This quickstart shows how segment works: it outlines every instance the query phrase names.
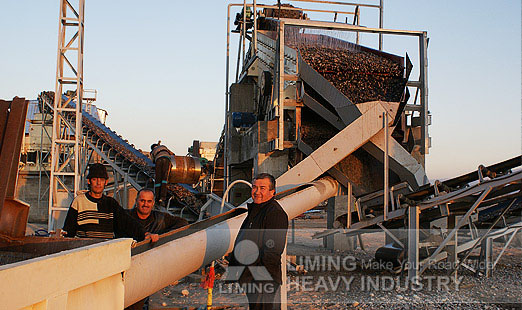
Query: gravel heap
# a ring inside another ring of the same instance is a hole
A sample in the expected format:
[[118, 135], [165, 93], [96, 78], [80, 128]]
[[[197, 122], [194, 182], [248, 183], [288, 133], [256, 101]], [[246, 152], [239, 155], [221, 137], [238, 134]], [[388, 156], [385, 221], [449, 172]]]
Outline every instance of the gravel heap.
[[191, 192], [182, 186], [178, 184], [168, 184], [167, 187], [168, 192], [178, 198], [179, 202], [189, 207], [199, 214], [199, 210], [204, 203], [201, 199], [199, 199]]
[[340, 91], [354, 103], [360, 103], [379, 100], [385, 101], [396, 102], [400, 101], [405, 87], [406, 80], [403, 76], [403, 71], [400, 65], [387, 58], [369, 52], [347, 49], [317, 46], [300, 46], [299, 50], [304, 60], [313, 68], [322, 75]]

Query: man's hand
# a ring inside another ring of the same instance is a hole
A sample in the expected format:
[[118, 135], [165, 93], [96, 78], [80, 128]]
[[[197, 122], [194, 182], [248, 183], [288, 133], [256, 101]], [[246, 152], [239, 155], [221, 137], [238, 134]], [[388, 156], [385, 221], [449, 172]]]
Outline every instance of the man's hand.
[[150, 239], [152, 243], [154, 243], [158, 241], [159, 239], [159, 235], [157, 234], [152, 234], [148, 232], [146, 232], [145, 235], [145, 240]]

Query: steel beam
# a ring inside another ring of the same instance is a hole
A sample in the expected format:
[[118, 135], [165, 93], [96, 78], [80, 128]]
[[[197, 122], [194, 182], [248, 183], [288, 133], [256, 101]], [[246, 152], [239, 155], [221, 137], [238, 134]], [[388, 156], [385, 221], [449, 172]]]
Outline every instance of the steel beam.
[[321, 21], [303, 20], [292, 19], [286, 18], [280, 18], [280, 21], [284, 22], [287, 26], [291, 25], [296, 26], [300, 26], [308, 28], [318, 28], [338, 30], [344, 30], [360, 32], [365, 33], [370, 33], [396, 35], [421, 36], [426, 33], [423, 31], [399, 30], [393, 29], [375, 28], [359, 26], [349, 24], [328, 22]]

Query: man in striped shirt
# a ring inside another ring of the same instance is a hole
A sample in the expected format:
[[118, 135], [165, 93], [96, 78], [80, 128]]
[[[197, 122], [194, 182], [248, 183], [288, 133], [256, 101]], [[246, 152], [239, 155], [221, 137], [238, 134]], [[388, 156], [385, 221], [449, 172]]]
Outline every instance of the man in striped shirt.
[[154, 242], [158, 240], [158, 235], [148, 233], [141, 227], [139, 223], [126, 213], [116, 200], [103, 194], [108, 178], [107, 169], [101, 164], [97, 163], [90, 166], [87, 178], [89, 186], [89, 190], [87, 193], [78, 195], [73, 201], [68, 211], [65, 221], [63, 229], [66, 233], [66, 237], [97, 238], [109, 239], [123, 237], [129, 237], [139, 241], [146, 239], [150, 239]]

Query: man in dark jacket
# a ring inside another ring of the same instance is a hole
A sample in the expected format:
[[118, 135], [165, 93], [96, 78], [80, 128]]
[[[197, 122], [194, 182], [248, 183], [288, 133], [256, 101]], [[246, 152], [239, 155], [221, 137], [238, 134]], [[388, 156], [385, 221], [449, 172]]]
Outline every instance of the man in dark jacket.
[[166, 202], [167, 192], [167, 184], [170, 170], [172, 166], [171, 156], [175, 154], [165, 146], [160, 144], [159, 143], [151, 145], [151, 158], [155, 165], [155, 191], [156, 201], [158, 205], [165, 206]]
[[108, 174], [104, 165], [97, 163], [90, 166], [87, 178], [89, 186], [89, 191], [75, 197], [67, 213], [63, 229], [68, 237], [99, 238], [112, 239], [110, 238], [130, 237], [138, 241], [142, 241], [146, 238], [156, 239], [157, 235], [153, 236], [145, 231], [134, 219], [127, 214], [114, 198], [106, 196], [103, 193], [108, 181]]
[[[143, 188], [137, 194], [135, 206], [133, 209], [125, 210], [129, 215], [139, 222], [140, 225], [144, 228], [146, 232], [154, 234], [160, 234], [188, 225], [188, 223], [185, 219], [160, 211], [154, 210], [155, 199], [153, 190]], [[136, 310], [149, 309], [149, 297], [147, 297], [126, 308], [126, 310]]]
[[[246, 294], [249, 301], [249, 309], [280, 309], [279, 291], [282, 281], [281, 262], [281, 256], [286, 244], [286, 235], [288, 227], [288, 217], [286, 213], [274, 198], [275, 192], [275, 179], [271, 174], [261, 173], [254, 178], [252, 186], [252, 195], [253, 203], [248, 204], [248, 214], [242, 225], [235, 242], [234, 250], [230, 258], [229, 279], [238, 280]], [[240, 274], [232, 274], [235, 272]]]
[[135, 206], [134, 208], [126, 211], [132, 217], [140, 223], [140, 224], [147, 232], [155, 234], [160, 234], [188, 225], [188, 222], [184, 219], [180, 217], [172, 215], [168, 213], [154, 210], [155, 199], [153, 191], [149, 189], [141, 189], [137, 194]]

